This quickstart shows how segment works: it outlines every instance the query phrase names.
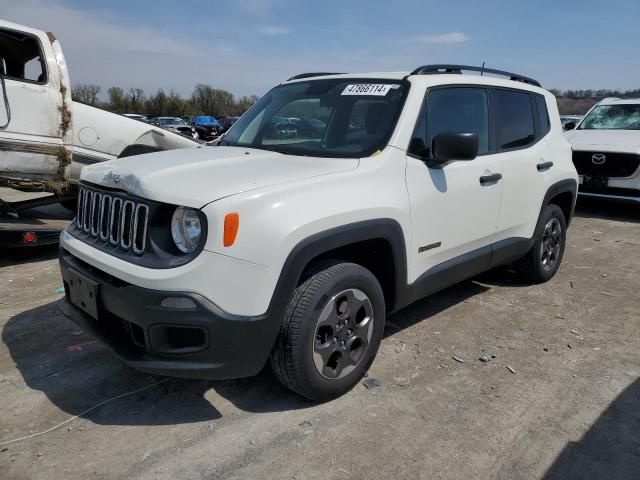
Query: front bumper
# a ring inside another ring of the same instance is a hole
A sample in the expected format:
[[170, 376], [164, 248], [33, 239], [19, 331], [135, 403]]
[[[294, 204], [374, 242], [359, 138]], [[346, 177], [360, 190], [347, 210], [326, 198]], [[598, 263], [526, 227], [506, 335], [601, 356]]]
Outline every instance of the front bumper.
[[[61, 248], [60, 261], [66, 296], [59, 305], [62, 313], [110, 347], [120, 359], [133, 368], [153, 374], [190, 378], [213, 379], [229, 379], [255, 375], [264, 367], [278, 334], [284, 311], [284, 305], [271, 305], [265, 314], [257, 316], [242, 316], [230, 315], [202, 296], [196, 293], [153, 290], [129, 284], [91, 266]], [[97, 320], [70, 302], [70, 281], [79, 274], [97, 284], [96, 296]], [[167, 297], [179, 298], [192, 302], [192, 308], [167, 308], [160, 304]]]
[[595, 198], [602, 198], [627, 202], [640, 203], [640, 175], [628, 178], [620, 178], [614, 177], [606, 178], [607, 182], [606, 186], [595, 188], [584, 184], [584, 176], [581, 175], [578, 193], [580, 197]]

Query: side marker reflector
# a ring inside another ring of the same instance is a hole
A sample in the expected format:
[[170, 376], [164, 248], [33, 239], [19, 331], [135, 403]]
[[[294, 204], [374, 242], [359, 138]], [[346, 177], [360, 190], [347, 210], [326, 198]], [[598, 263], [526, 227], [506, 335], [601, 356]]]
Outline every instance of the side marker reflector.
[[223, 243], [224, 247], [228, 247], [233, 245], [236, 239], [239, 228], [239, 213], [230, 213], [225, 216], [224, 225]]

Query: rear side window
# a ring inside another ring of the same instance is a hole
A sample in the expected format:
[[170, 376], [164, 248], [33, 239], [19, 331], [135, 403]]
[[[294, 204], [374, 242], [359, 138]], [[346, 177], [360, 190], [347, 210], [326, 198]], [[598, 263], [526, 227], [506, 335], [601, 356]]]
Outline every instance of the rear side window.
[[423, 158], [430, 158], [433, 138], [440, 133], [476, 133], [479, 138], [479, 154], [487, 153], [489, 149], [489, 128], [488, 95], [486, 89], [470, 87], [458, 87], [456, 88], [441, 88], [433, 90], [428, 94], [426, 104], [420, 114], [409, 149], [410, 154]]
[[540, 138], [550, 131], [550, 123], [545, 98], [540, 95], [534, 95], [538, 116], [540, 128]]
[[495, 124], [498, 150], [504, 150], [525, 147], [535, 142], [536, 138], [531, 98], [530, 93], [508, 90], [497, 89], [493, 91], [493, 97], [492, 101], [495, 114]]

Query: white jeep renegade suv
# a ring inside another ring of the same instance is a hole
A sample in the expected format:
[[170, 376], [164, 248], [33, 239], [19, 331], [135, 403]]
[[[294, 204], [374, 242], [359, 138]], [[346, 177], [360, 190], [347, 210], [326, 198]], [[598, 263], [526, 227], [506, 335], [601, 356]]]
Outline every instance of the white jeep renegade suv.
[[629, 99], [607, 98], [598, 103], [587, 113], [582, 121], [573, 129], [564, 134], [573, 146], [573, 161], [580, 176], [579, 194], [588, 197], [603, 197], [636, 202], [640, 202], [640, 99]]
[[60, 260], [66, 293], [63, 311], [106, 343], [129, 365], [147, 372], [182, 377], [220, 379], [255, 375], [269, 359], [276, 376], [289, 388], [311, 399], [326, 400], [346, 392], [363, 377], [380, 346], [386, 315], [440, 289], [494, 267], [513, 262], [530, 282], [548, 281], [560, 267], [578, 183], [569, 145], [563, 136], [555, 98], [530, 78], [485, 68], [483, 75], [461, 74], [479, 68], [453, 65], [423, 66], [410, 73], [336, 74], [299, 74], [271, 90], [230, 129], [219, 146], [157, 153], [103, 163], [82, 170], [82, 189], [76, 219], [61, 236]]

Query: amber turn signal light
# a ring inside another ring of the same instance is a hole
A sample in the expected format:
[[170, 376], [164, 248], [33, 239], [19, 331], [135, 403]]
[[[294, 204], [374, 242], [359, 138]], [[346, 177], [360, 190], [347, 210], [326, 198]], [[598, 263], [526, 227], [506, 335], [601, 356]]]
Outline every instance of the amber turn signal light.
[[226, 247], [232, 246], [235, 241], [239, 228], [239, 213], [230, 213], [225, 216], [224, 224], [223, 245]]

